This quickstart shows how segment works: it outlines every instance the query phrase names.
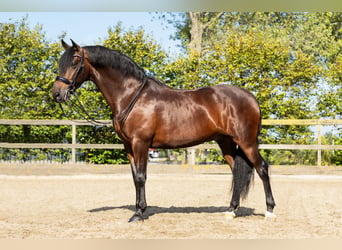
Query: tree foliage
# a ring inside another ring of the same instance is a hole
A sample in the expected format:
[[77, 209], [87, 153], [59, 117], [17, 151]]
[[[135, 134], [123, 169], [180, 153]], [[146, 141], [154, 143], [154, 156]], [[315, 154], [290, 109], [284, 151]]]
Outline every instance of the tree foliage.
[[[187, 12], [185, 13], [158, 13], [162, 22], [175, 26], [177, 30], [172, 39], [181, 40], [184, 54], [173, 59], [142, 29], [126, 29], [121, 22], [108, 29], [108, 35], [100, 44], [119, 51], [128, 55], [149, 74], [158, 78], [173, 87], [189, 89], [220, 84], [229, 84], [239, 86], [254, 93], [260, 104], [263, 118], [286, 119], [326, 118], [341, 119], [342, 73], [342, 13], [312, 13], [248, 12], [242, 13]], [[88, 115], [65, 106], [63, 113], [51, 98], [51, 87], [57, 72], [57, 62], [62, 52], [59, 42], [47, 42], [41, 25], [30, 29], [26, 17], [21, 20], [0, 24], [0, 119], [83, 119]], [[0, 136], [2, 141], [20, 142], [62, 142], [71, 140], [70, 129], [66, 127], [34, 126], [0, 126]], [[304, 126], [269, 126], [262, 129], [262, 143], [291, 143], [308, 144], [313, 142], [313, 131]], [[94, 119], [111, 119], [111, 111], [93, 83], [87, 81], [77, 92], [77, 97]], [[79, 128], [77, 137], [80, 143], [119, 143], [120, 141], [111, 127], [100, 126], [96, 127], [85, 126]], [[79, 159], [97, 163], [126, 163], [127, 159], [123, 151], [89, 149], [78, 151]], [[314, 155], [313, 151], [294, 151], [278, 152], [264, 150], [271, 163], [292, 163], [301, 159], [308, 159], [300, 164], [312, 163]], [[68, 161], [68, 150], [32, 150], [28, 152], [17, 150], [1, 150], [0, 157], [4, 159], [10, 155], [23, 160], [29, 153], [37, 159], [44, 158], [43, 154], [49, 154], [51, 159], [61, 158]], [[323, 160], [342, 164], [340, 151], [333, 154], [325, 153]], [[326, 138], [336, 144], [341, 144], [342, 130]], [[211, 153], [211, 158], [219, 160], [218, 156]]]
[[61, 50], [60, 47], [53, 43], [51, 44], [47, 42], [40, 26], [36, 26], [34, 29], [30, 30], [25, 18], [14, 23], [0, 23], [0, 30], [0, 118], [6, 118], [21, 119], [30, 118], [34, 119], [55, 117], [56, 110], [56, 106], [52, 101], [51, 96], [46, 94], [51, 92], [51, 86], [57, 70], [57, 66], [56, 62]]
[[[255, 12], [251, 13], [203, 13], [196, 15], [185, 13], [178, 15], [179, 21], [175, 23], [178, 30], [175, 38], [183, 41], [185, 51], [188, 51], [187, 56], [179, 58], [165, 69], [166, 79], [170, 85], [191, 88], [195, 86], [208, 86], [222, 83], [236, 85], [244, 88], [255, 94], [260, 104], [263, 118], [284, 119], [304, 119], [324, 117], [341, 118], [341, 112], [341, 17], [341, 13], [266, 13]], [[308, 127], [299, 127], [284, 126], [268, 128], [263, 132], [262, 142], [284, 143], [290, 140], [296, 140], [296, 143], [309, 143], [309, 139], [313, 132]], [[196, 16], [195, 25], [199, 22], [201, 27], [211, 27], [202, 32], [200, 38], [191, 35], [191, 29]], [[187, 44], [195, 43], [191, 39], [200, 39], [201, 53], [192, 53], [191, 49]], [[166, 19], [174, 18], [174, 14], [164, 15]]]
[[[53, 81], [56, 75], [57, 67], [57, 59], [61, 50], [59, 45], [46, 41], [41, 25], [30, 30], [26, 18], [12, 23], [0, 23], [0, 119], [45, 119], [60, 118], [60, 114], [58, 107], [53, 101], [50, 94]], [[58, 127], [34, 126], [22, 125], [24, 126], [0, 126], [0, 135], [1, 141], [18, 142], [45, 142], [50, 143], [57, 142], [70, 139], [70, 132], [63, 126]], [[68, 150], [53, 150], [47, 149], [41, 150], [37, 149], [31, 150], [27, 149], [21, 150], [2, 149], [0, 155], [2, 159], [13, 159], [24, 160], [28, 157], [39, 160], [49, 155], [50, 158], [67, 159]]]

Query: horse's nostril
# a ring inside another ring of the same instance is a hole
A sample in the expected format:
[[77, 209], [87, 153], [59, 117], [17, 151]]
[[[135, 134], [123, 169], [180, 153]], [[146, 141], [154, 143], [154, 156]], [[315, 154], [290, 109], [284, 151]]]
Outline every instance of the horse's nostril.
[[61, 96], [59, 92], [54, 92], [53, 95], [54, 100], [59, 103], [63, 101]]
[[56, 100], [59, 96], [59, 92], [54, 92], [53, 94], [53, 98]]

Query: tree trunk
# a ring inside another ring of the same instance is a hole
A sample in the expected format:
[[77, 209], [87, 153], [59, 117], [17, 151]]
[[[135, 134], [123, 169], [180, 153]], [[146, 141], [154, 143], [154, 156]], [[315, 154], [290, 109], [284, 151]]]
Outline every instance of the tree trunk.
[[[208, 12], [189, 12], [190, 24], [190, 39], [189, 46], [190, 54], [196, 54], [200, 56], [203, 50], [203, 35], [206, 29], [211, 29], [214, 24], [216, 23], [219, 18], [221, 18], [224, 13], [225, 12], [219, 12], [214, 15], [208, 16]], [[210, 17], [209, 19], [207, 18]]]
[[190, 33], [190, 39], [189, 46], [190, 54], [196, 54], [200, 55], [201, 54], [202, 46], [202, 38], [204, 27], [201, 22], [200, 18], [201, 14], [200, 12], [189, 12], [190, 22], [191, 22]]

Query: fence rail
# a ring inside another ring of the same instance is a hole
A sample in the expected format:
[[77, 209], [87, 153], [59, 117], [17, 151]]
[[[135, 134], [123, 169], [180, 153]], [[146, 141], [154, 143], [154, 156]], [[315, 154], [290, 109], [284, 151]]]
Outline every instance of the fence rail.
[[[0, 148], [13, 148], [17, 149], [20, 148], [39, 149], [37, 148], [45, 149], [62, 148], [71, 149], [71, 163], [76, 163], [76, 149], [85, 149], [89, 148], [96, 149], [122, 149], [124, 148], [122, 144], [78, 144], [76, 138], [76, 132], [77, 126], [85, 126], [94, 125], [90, 122], [78, 120], [25, 120], [3, 119], [0, 119], [0, 125], [56, 125], [66, 125], [72, 127], [72, 143], [16, 143], [0, 142]], [[295, 150], [317, 150], [317, 165], [321, 167], [321, 160], [322, 150], [342, 150], [342, 145], [322, 145], [321, 136], [322, 126], [327, 125], [342, 125], [342, 119], [336, 120], [307, 119], [305, 120], [274, 120], [269, 119], [261, 121], [263, 125], [294, 125], [317, 126], [317, 144], [306, 145], [290, 144], [259, 144], [259, 149]], [[195, 150], [212, 149], [219, 149], [218, 145], [205, 143], [205, 144], [198, 145], [187, 149], [188, 157], [188, 165], [195, 165]], [[111, 126], [110, 120], [101, 120], [101, 122], [106, 123], [104, 126]]]

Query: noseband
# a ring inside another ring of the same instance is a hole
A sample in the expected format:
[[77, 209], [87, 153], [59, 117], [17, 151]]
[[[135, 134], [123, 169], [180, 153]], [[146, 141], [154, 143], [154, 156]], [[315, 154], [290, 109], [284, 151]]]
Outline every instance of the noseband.
[[82, 51], [82, 55], [75, 55], [72, 57], [78, 57], [80, 58], [80, 62], [78, 67], [74, 74], [72, 82], [71, 83], [69, 79], [59, 76], [57, 76], [55, 80], [58, 81], [60, 81], [70, 86], [68, 87], [71, 93], [72, 93], [75, 91], [76, 87], [76, 80], [81, 73], [81, 72], [84, 73], [84, 48]]

